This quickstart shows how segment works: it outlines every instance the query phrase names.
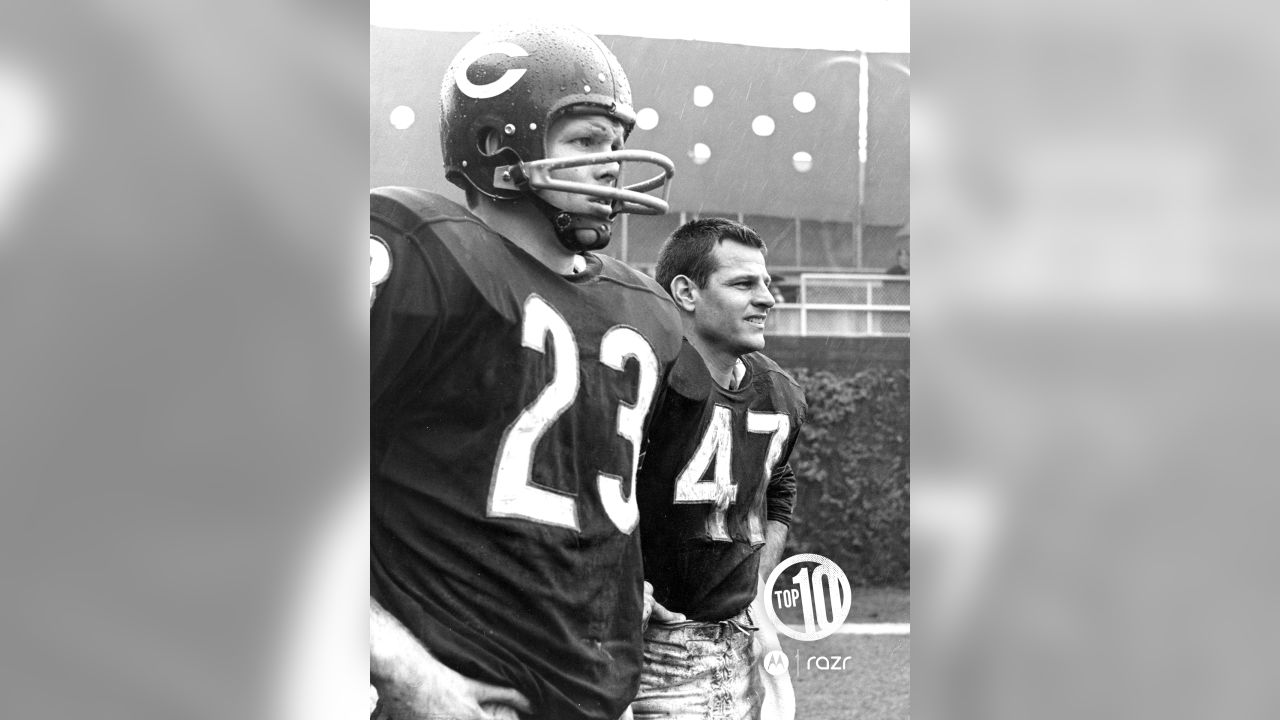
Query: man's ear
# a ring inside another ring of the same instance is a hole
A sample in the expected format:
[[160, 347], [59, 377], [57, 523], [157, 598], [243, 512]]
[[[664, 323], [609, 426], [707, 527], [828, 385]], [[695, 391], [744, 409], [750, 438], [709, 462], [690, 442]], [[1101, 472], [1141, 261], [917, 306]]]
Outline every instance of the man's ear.
[[693, 312], [696, 307], [698, 296], [698, 287], [692, 279], [684, 275], [679, 275], [671, 280], [670, 292], [675, 302], [680, 309], [687, 312]]

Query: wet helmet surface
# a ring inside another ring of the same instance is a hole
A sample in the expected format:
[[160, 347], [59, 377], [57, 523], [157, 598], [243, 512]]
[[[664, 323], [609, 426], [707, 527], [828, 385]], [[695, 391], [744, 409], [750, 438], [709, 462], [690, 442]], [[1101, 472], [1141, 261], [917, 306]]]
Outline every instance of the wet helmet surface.
[[[529, 191], [502, 182], [499, 168], [545, 159], [545, 133], [558, 117], [571, 108], [576, 112], [596, 112], [617, 119], [629, 134], [635, 123], [630, 84], [615, 56], [594, 36], [574, 27], [549, 25], [495, 30], [477, 35], [460, 50], [443, 78], [441, 93], [441, 140], [447, 179], [465, 189], [469, 186], [489, 197], [514, 200]], [[497, 137], [498, 151], [486, 154], [486, 138]]]

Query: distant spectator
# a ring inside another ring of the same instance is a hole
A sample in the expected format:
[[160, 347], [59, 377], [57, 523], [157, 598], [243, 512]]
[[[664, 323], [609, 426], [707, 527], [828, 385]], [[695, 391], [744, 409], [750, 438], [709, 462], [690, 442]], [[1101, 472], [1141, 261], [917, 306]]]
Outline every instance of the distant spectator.
[[897, 263], [885, 272], [889, 275], [909, 275], [909, 248], [900, 248], [897, 254]]
[[772, 283], [769, 287], [770, 291], [773, 296], [776, 303], [786, 303], [787, 301], [778, 282], [779, 278], [774, 278]]

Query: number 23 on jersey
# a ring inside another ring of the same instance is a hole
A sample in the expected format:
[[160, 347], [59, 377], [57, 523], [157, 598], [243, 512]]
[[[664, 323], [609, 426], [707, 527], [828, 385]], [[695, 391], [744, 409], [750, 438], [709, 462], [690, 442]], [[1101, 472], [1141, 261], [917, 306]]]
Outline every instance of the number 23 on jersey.
[[[576, 339], [566, 319], [539, 295], [533, 293], [525, 300], [522, 330], [522, 346], [551, 357], [552, 380], [506, 429], [499, 449], [487, 502], [488, 516], [516, 518], [579, 530], [576, 496], [533, 485], [532, 481], [534, 450], [554, 422], [579, 399], [579, 353]], [[595, 478], [605, 512], [618, 530], [629, 535], [638, 524], [638, 506], [634, 486], [645, 419], [658, 384], [659, 364], [655, 353], [645, 337], [635, 330], [621, 325], [610, 328], [601, 338], [598, 362], [613, 370], [623, 372], [629, 359], [637, 362], [639, 382], [634, 402], [618, 399], [616, 434], [630, 446], [630, 464], [627, 477], [600, 469]], [[633, 490], [627, 498], [624, 494], [628, 482]], [[549, 349], [546, 343], [548, 337], [553, 341]]]

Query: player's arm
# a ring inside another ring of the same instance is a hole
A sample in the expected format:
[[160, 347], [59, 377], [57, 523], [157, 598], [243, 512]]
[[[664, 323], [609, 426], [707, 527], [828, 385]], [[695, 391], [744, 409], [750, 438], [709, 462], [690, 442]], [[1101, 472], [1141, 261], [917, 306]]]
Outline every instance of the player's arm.
[[[763, 659], [773, 652], [783, 652], [775, 629], [765, 609], [765, 604], [769, 602], [767, 580], [782, 557], [785, 546], [796, 495], [795, 475], [788, 459], [796, 437], [794, 434], [784, 454], [771, 475], [766, 494], [767, 516], [765, 543], [761, 551], [757, 592], [752, 604], [753, 616], [759, 629], [754, 637], [756, 656]], [[796, 715], [795, 693], [788, 673], [770, 674], [761, 661], [758, 671], [759, 679], [764, 690], [759, 720], [794, 720]]]
[[[765, 544], [761, 550], [757, 593], [752, 603], [753, 617], [759, 629], [754, 637], [756, 656], [763, 659], [773, 652], [781, 652], [782, 648], [775, 629], [765, 609], [765, 604], [770, 602], [767, 580], [782, 557], [785, 546], [796, 493], [795, 473], [786, 459], [790, 452], [789, 448], [772, 473], [767, 491], [767, 516]], [[796, 713], [795, 695], [789, 674], [783, 673], [776, 675], [769, 673], [761, 661], [757, 672], [764, 692], [759, 720], [794, 720]]]
[[781, 462], [775, 468], [770, 478], [766, 493], [766, 522], [765, 543], [761, 551], [759, 571], [766, 579], [781, 558], [788, 534], [796, 493], [796, 484], [795, 475], [789, 463]]
[[759, 571], [766, 579], [780, 561], [784, 550], [789, 530], [789, 525], [771, 520], [766, 525], [765, 543], [760, 552], [760, 562]]
[[755, 654], [758, 659], [757, 673], [764, 692], [759, 716], [760, 720], [795, 720], [795, 696], [789, 673], [785, 672], [775, 675], [767, 671], [764, 660], [771, 652], [783, 652], [776, 630], [765, 609], [765, 604], [769, 602], [767, 595], [769, 591], [764, 585], [769, 573], [762, 573], [758, 581], [758, 591], [751, 604], [752, 616], [758, 630], [753, 636]]
[[465, 720], [515, 714], [497, 708], [507, 708], [524, 713], [532, 712], [529, 701], [514, 689], [497, 687], [462, 676], [435, 659], [410, 631], [375, 600], [370, 597], [370, 628], [369, 632], [371, 681], [377, 690], [385, 717], [392, 720], [447, 717]]

